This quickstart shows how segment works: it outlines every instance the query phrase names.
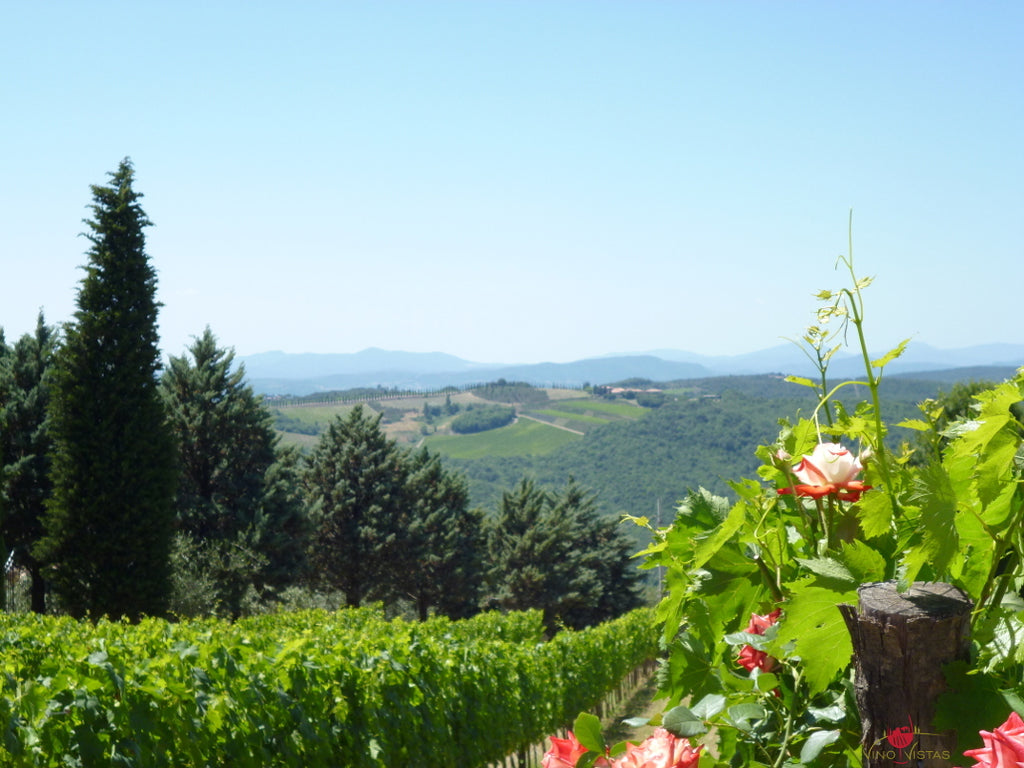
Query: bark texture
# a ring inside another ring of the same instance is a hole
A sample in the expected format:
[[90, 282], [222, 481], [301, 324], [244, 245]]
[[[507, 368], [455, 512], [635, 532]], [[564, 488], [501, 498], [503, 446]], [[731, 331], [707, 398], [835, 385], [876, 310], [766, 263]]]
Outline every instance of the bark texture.
[[924, 768], [949, 768], [958, 754], [955, 731], [938, 732], [931, 726], [936, 700], [947, 689], [942, 666], [949, 662], [968, 659], [972, 601], [962, 591], [948, 584], [915, 582], [909, 590], [900, 593], [894, 581], [863, 584], [859, 589], [859, 607], [844, 605], [840, 608], [850, 632], [854, 649], [856, 697], [862, 721], [864, 768], [882, 768], [910, 766]]

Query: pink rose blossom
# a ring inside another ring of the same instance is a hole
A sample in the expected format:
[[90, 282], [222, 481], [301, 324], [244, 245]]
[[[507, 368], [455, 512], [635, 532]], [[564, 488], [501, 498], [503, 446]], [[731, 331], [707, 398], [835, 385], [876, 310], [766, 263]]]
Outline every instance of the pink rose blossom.
[[971, 768], [1024, 768], [1024, 722], [1016, 712], [1012, 712], [1006, 722], [992, 732], [980, 731], [985, 747], [965, 751], [965, 756], [975, 759], [977, 763]]
[[[563, 739], [551, 736], [552, 747], [543, 757], [541, 767], [546, 768], [575, 768], [579, 757], [588, 751], [580, 744], [573, 732], [569, 730], [567, 738]], [[611, 764], [603, 757], [599, 757], [593, 765], [602, 768], [607, 768]]]
[[665, 729], [659, 727], [640, 745], [628, 745], [626, 754], [613, 762], [614, 768], [695, 768], [698, 764], [702, 745], [694, 750], [688, 739], [675, 736]]
[[857, 501], [862, 493], [871, 488], [855, 477], [864, 469], [861, 459], [853, 456], [846, 448], [836, 443], [819, 443], [813, 450], [811, 455], [804, 455], [800, 463], [791, 469], [798, 483], [779, 489], [778, 493], [819, 498], [832, 494], [845, 501]]

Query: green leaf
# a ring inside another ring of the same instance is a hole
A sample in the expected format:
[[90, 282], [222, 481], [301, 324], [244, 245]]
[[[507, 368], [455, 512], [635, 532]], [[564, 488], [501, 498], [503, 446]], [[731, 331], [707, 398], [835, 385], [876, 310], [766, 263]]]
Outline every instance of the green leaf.
[[872, 367], [881, 369], [890, 362], [902, 355], [911, 339], [907, 338], [902, 341], [894, 348], [881, 358], [878, 359], [871, 362]]
[[736, 503], [731, 509], [726, 518], [713, 532], [709, 537], [699, 542], [695, 548], [691, 568], [696, 569], [703, 567], [744, 525], [747, 521], [747, 505], [742, 501]]
[[785, 381], [789, 383], [793, 383], [812, 388], [817, 389], [817, 385], [809, 379], [793, 375], [789, 375], [785, 377]]
[[830, 557], [820, 557], [807, 559], [797, 558], [799, 563], [819, 577], [818, 584], [822, 579], [842, 587], [849, 588], [855, 588], [859, 583], [847, 566], [837, 560]]
[[601, 721], [597, 716], [585, 712], [579, 714], [574, 723], [573, 732], [580, 744], [592, 751], [603, 755], [605, 751], [605, 746], [601, 728]]
[[710, 720], [723, 711], [727, 702], [726, 697], [720, 694], [708, 694], [701, 699], [692, 709], [695, 716], [704, 720]]
[[889, 494], [878, 490], [874, 490], [864, 494], [858, 503], [859, 519], [866, 538], [871, 539], [890, 533], [893, 516], [892, 501]]
[[857, 597], [856, 589], [838, 591], [805, 583], [795, 587], [792, 598], [786, 602], [784, 620], [779, 623], [778, 635], [773, 644], [774, 656], [783, 656], [790, 645], [794, 643], [794, 653], [801, 658], [807, 683], [812, 694], [823, 692], [840, 671], [849, 665], [853, 648], [846, 626], [837, 606], [842, 603], [855, 601]]
[[751, 730], [753, 722], [762, 719], [766, 716], [766, 712], [762, 705], [755, 703], [744, 703], [730, 707], [727, 711], [727, 716], [729, 720], [733, 725], [741, 730], [747, 731]]
[[831, 730], [827, 731], [814, 731], [804, 743], [800, 755], [800, 761], [803, 763], [809, 763], [816, 759], [825, 747], [837, 741], [840, 737], [840, 731], [836, 730]]
[[927, 431], [931, 429], [931, 425], [924, 421], [919, 419], [906, 419], [896, 424], [897, 427], [901, 427], [911, 429], [918, 431]]
[[662, 724], [669, 731], [677, 736], [684, 737], [692, 737], [706, 732], [707, 728], [702, 720], [691, 710], [683, 705], [679, 705], [664, 713]]
[[755, 669], [756, 675], [753, 676], [757, 690], [764, 692], [769, 692], [777, 688], [779, 684], [778, 676], [772, 673], [762, 672]]
[[936, 730], [955, 729], [958, 735], [958, 746], [967, 749], [982, 747], [982, 742], [979, 734], [980, 730], [991, 731], [1005, 720], [1010, 709], [1008, 702], [992, 676], [973, 673], [969, 662], [957, 661], [944, 666], [943, 671], [949, 691], [940, 695], [936, 703], [936, 713], [932, 723]]
[[839, 553], [839, 559], [847, 568], [858, 585], [864, 583], [884, 580], [886, 572], [886, 560], [884, 556], [865, 542], [858, 539], [850, 542], [844, 542]]

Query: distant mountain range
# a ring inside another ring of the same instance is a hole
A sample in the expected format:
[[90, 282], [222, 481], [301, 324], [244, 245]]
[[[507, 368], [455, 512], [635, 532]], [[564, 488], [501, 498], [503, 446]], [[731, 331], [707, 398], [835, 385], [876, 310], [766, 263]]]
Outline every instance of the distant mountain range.
[[[319, 392], [366, 387], [430, 390], [448, 386], [464, 386], [498, 380], [523, 381], [539, 386], [581, 386], [585, 384], [612, 384], [637, 377], [659, 382], [720, 376], [777, 373], [811, 376], [815, 371], [804, 353], [794, 345], [788, 344], [756, 352], [732, 356], [705, 356], [678, 350], [657, 350], [640, 353], [614, 354], [572, 362], [507, 365], [477, 363], [439, 352], [415, 353], [370, 348], [356, 353], [333, 354], [269, 352], [236, 358], [245, 368], [248, 381], [259, 394], [301, 396]], [[1024, 345], [994, 344], [955, 349], [937, 349], [924, 344], [911, 343], [902, 356], [886, 366], [886, 374], [950, 380], [1006, 378], [1024, 363]], [[863, 362], [858, 355], [838, 352], [831, 362], [830, 373], [835, 379], [863, 376]]]

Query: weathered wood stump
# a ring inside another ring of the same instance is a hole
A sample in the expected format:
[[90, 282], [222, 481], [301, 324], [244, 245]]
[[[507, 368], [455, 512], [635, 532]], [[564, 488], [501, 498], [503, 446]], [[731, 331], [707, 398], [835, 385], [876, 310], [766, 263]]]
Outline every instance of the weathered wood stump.
[[908, 591], [900, 593], [895, 582], [863, 584], [858, 590], [859, 606], [839, 606], [851, 635], [854, 650], [856, 698], [862, 721], [864, 768], [902, 767], [950, 768], [960, 756], [955, 731], [937, 732], [932, 726], [936, 699], [947, 690], [942, 666], [949, 662], [968, 659], [972, 601], [962, 591], [948, 584], [915, 582]]

